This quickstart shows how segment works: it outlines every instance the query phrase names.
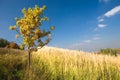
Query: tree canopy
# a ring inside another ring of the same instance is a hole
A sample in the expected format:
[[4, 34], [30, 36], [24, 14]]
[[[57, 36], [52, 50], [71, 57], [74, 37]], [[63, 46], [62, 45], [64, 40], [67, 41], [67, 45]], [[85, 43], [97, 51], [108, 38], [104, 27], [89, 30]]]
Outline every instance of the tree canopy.
[[[47, 44], [48, 44], [51, 38], [50, 39], [51, 30], [54, 30], [54, 26], [51, 26], [49, 30], [46, 30], [41, 28], [42, 24], [44, 21], [48, 21], [49, 19], [48, 17], [44, 16], [44, 13], [43, 13], [46, 8], [46, 6], [41, 7], [41, 8], [36, 5], [35, 6], [34, 8], [27, 8], [29, 9], [24, 8], [23, 7], [22, 12], [24, 16], [20, 18], [15, 18], [16, 22], [16, 25], [12, 26], [10, 26], [10, 29], [13, 30], [17, 31], [18, 34], [16, 34], [16, 38], [22, 37], [22, 43], [20, 47], [21, 48], [27, 47], [28, 49], [32, 47], [32, 48], [38, 46], [42, 47]], [[41, 39], [45, 37], [47, 39], [44, 39], [44, 41]]]

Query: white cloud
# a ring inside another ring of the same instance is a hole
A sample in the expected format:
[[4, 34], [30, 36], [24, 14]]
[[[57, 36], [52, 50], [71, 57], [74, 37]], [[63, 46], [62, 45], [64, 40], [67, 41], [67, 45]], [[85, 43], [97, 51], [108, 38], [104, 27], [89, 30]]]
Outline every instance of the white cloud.
[[99, 21], [97, 22], [103, 22], [105, 20], [102, 18], [97, 20]]
[[91, 43], [91, 40], [86, 40], [83, 42], [87, 43]]
[[99, 0], [99, 2], [105, 2], [106, 3], [110, 1], [111, 0]]
[[107, 26], [108, 25], [102, 24], [98, 24], [98, 28], [103, 28]]
[[96, 19], [98, 19], [98, 22], [100, 22], [104, 21], [104, 16], [100, 16]]
[[99, 37], [94, 37], [93, 40], [98, 40], [102, 38]]
[[94, 30], [94, 31], [98, 31], [100, 28], [104, 28], [108, 25], [104, 24], [100, 24], [102, 23], [98, 24], [98, 25]]
[[[99, 23], [97, 28], [94, 29], [94, 31], [96, 31], [100, 28], [103, 28], [107, 26], [108, 25], [102, 24], [100, 23], [103, 22], [105, 19], [106, 16], [108, 18], [117, 14], [120, 14], [120, 5], [118, 6], [117, 6], [112, 9], [104, 14], [105, 15], [100, 16], [97, 18]], [[109, 0], [98, 0], [101, 1], [106, 1], [107, 2]]]
[[118, 6], [117, 6], [112, 9], [104, 14], [105, 15], [100, 16], [97, 18], [99, 23], [104, 21], [105, 17], [109, 17], [108, 18], [117, 14], [120, 14], [120, 5]]
[[104, 14], [104, 16], [109, 17], [113, 16], [120, 12], [120, 5], [118, 6], [117, 6]]

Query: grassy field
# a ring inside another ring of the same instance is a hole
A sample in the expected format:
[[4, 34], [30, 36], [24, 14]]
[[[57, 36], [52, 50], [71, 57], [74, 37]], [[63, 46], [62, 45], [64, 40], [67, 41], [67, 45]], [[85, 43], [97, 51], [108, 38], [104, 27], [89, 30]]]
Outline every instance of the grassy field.
[[[73, 50], [62, 49], [50, 47], [43, 47], [42, 49], [32, 53], [31, 56], [31, 66], [29, 71], [28, 71], [27, 66], [27, 53], [22, 51], [14, 51], [14, 50], [10, 52], [11, 51], [7, 52], [10, 54], [3, 54], [4, 50], [3, 49], [2, 53], [0, 49], [0, 80], [120, 80], [120, 56], [114, 57], [116, 56], [99, 55], [85, 52], [81, 51], [77, 51]], [[28, 73], [29, 72], [29, 75]]]

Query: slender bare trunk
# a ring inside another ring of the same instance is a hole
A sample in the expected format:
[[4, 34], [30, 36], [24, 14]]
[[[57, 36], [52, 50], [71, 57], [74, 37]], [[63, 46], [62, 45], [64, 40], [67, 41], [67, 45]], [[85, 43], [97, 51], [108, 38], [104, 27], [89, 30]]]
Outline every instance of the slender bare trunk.
[[30, 56], [31, 54], [30, 50], [28, 50], [28, 71], [30, 68]]
[[30, 62], [31, 54], [30, 49], [28, 49], [28, 80], [30, 80]]

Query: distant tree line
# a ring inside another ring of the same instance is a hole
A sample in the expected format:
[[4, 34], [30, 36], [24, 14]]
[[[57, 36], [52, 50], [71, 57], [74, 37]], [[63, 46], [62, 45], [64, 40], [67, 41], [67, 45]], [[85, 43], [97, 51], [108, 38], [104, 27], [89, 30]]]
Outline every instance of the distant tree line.
[[11, 43], [7, 40], [2, 38], [0, 38], [0, 47], [4, 48], [5, 47]]
[[108, 48], [106, 49], [100, 49], [100, 53], [103, 54], [110, 55], [114, 55], [115, 56], [120, 55], [120, 48], [114, 48], [116, 49]]
[[9, 48], [16, 49], [20, 49], [18, 44], [14, 42], [9, 42], [8, 40], [1, 38], [0, 39], [0, 48]]

